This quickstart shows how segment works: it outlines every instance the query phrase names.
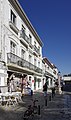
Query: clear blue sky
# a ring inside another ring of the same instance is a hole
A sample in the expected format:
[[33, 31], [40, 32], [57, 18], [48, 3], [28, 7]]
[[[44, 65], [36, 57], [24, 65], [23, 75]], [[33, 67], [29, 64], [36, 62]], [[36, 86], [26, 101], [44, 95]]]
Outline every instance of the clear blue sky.
[[71, 0], [19, 0], [19, 1], [23, 8], [26, 14], [34, 27], [41, 39], [44, 44], [43, 49], [43, 56], [47, 57], [48, 59], [49, 60], [56, 65], [62, 74], [67, 74], [71, 73]]

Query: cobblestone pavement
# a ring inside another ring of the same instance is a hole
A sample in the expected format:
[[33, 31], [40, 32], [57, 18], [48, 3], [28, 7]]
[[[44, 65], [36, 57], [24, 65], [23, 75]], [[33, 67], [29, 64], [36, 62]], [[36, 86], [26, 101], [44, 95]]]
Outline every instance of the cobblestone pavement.
[[[10, 105], [12, 106], [0, 106], [0, 120], [14, 120], [12, 119], [17, 120], [23, 120], [23, 115], [25, 110], [27, 109], [28, 105], [32, 104], [32, 99], [36, 99], [34, 98], [38, 99], [39, 102], [37, 103], [40, 104], [40, 109], [41, 107], [40, 112], [41, 114], [37, 116], [34, 117], [33, 120], [40, 120], [38, 119], [43, 120], [71, 120], [71, 94], [65, 93], [60, 95], [56, 94], [51, 100], [50, 102], [49, 99], [49, 94], [47, 97], [47, 104], [45, 107], [45, 100], [43, 96], [43, 93], [41, 92], [37, 92], [32, 96], [34, 97], [28, 96], [24, 96], [23, 98], [23, 102], [20, 102], [18, 105], [14, 106]], [[30, 119], [32, 119], [31, 117]]]

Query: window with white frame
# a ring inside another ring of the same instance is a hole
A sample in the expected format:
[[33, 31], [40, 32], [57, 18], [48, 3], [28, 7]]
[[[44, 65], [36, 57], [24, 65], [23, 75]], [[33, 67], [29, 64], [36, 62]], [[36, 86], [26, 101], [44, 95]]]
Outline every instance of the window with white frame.
[[21, 56], [24, 60], [25, 58], [25, 50], [22, 49], [21, 52]]
[[31, 82], [31, 76], [29, 76], [29, 82]]
[[38, 52], [40, 55], [40, 46], [38, 46]]
[[11, 11], [11, 22], [16, 25], [16, 16], [12, 10]]
[[40, 81], [38, 79], [38, 88], [40, 88]]
[[14, 54], [16, 54], [16, 44], [12, 41], [10, 41], [10, 52]]
[[36, 41], [34, 41], [34, 46], [36, 46]]
[[34, 58], [34, 64], [36, 67], [37, 60], [36, 62], [36, 58]]
[[52, 80], [51, 78], [50, 83], [52, 86]]
[[40, 61], [38, 61], [38, 66], [40, 69]]
[[25, 34], [26, 29], [25, 28], [22, 24], [22, 33]]
[[48, 71], [49, 70], [49, 66], [47, 66]]
[[32, 63], [32, 57], [33, 56], [29, 55], [29, 62]]
[[32, 43], [32, 37], [29, 33], [29, 41], [31, 45]]

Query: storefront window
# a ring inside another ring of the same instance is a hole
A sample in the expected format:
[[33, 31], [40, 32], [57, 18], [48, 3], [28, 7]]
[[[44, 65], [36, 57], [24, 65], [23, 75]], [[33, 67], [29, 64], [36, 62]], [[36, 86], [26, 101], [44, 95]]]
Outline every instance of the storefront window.
[[38, 89], [40, 86], [40, 81], [38, 79]]

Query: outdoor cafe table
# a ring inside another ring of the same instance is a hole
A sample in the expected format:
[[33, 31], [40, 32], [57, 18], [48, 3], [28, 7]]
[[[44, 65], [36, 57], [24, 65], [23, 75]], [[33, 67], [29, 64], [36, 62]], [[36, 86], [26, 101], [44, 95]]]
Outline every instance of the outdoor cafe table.
[[5, 103], [3, 104], [10, 103], [8, 104], [15, 102], [13, 103], [17, 103], [20, 99], [21, 101], [21, 93], [19, 92], [15, 92], [9, 93], [11, 92], [7, 92], [5, 93], [0, 93], [0, 103]]

